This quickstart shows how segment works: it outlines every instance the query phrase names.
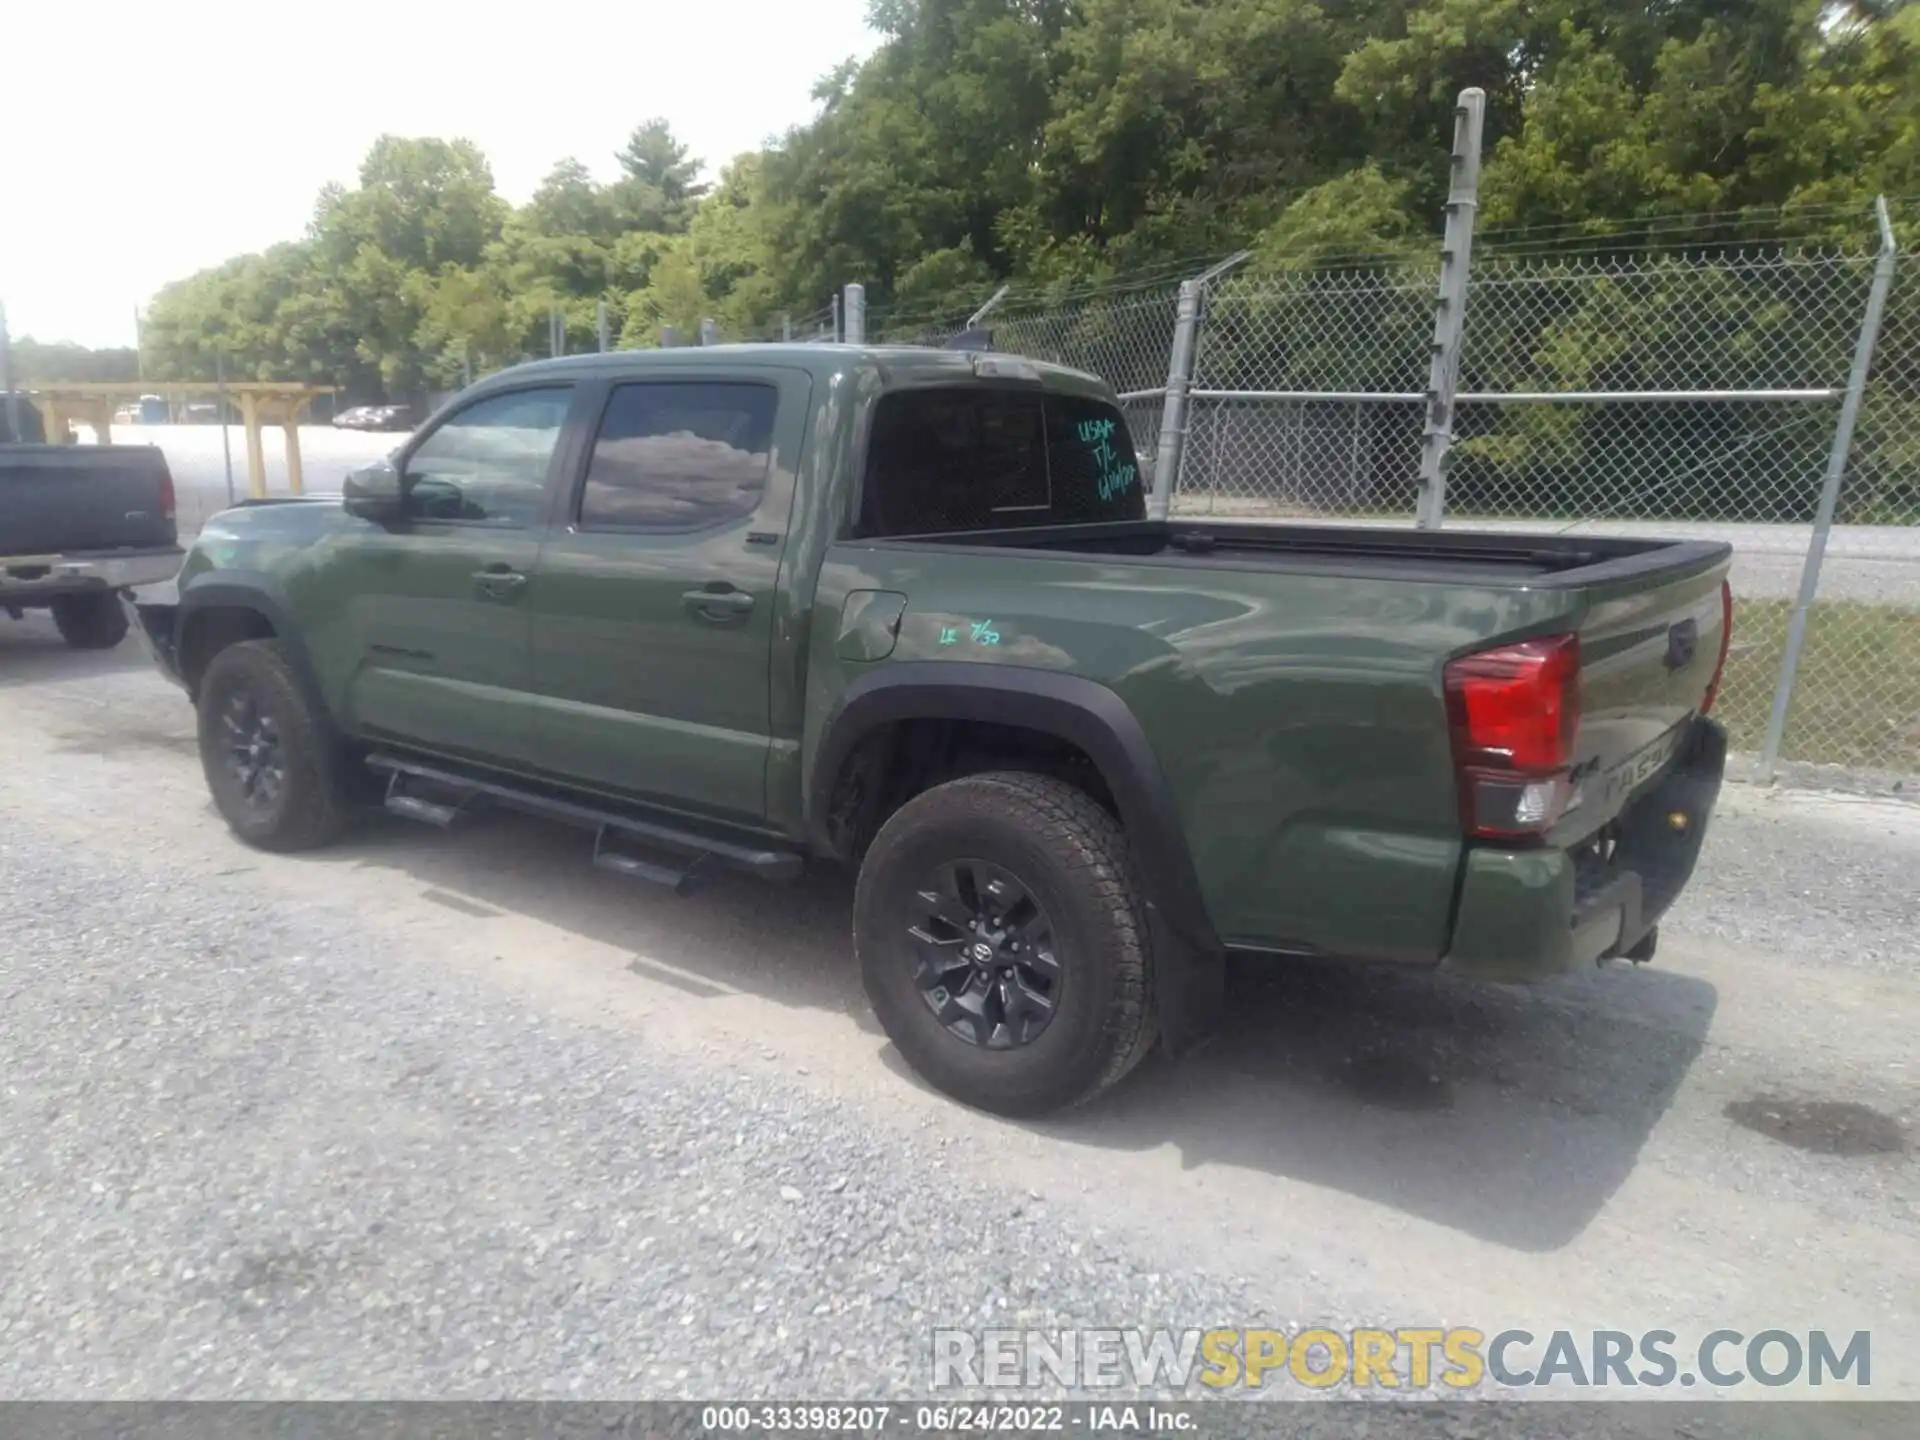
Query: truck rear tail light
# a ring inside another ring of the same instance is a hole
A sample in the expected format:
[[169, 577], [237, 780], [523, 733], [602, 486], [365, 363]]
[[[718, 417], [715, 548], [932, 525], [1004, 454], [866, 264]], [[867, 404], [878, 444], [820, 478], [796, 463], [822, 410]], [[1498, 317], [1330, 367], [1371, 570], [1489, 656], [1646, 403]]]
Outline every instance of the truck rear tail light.
[[1566, 810], [1573, 791], [1570, 776], [1579, 717], [1579, 644], [1577, 635], [1567, 634], [1522, 642], [1459, 658], [1445, 666], [1445, 686], [1464, 826], [1471, 836], [1493, 839], [1535, 838], [1549, 831]]
[[1700, 708], [1700, 714], [1705, 715], [1711, 711], [1722, 684], [1726, 664], [1729, 657], [1733, 626], [1733, 603], [1729, 581], [1723, 581], [1721, 592], [1723, 624], [1715, 666]]
[[169, 522], [175, 520], [177, 506], [175, 486], [169, 470], [163, 466], [160, 478], [159, 493], [161, 517]]

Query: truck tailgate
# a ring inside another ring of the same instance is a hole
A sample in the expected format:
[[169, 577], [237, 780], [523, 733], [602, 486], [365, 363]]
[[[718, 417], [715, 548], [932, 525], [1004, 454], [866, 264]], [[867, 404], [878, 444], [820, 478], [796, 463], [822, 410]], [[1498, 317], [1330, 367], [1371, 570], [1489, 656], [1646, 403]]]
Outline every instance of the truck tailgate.
[[1616, 816], [1629, 799], [1667, 770], [1690, 717], [1705, 709], [1722, 662], [1731, 621], [1726, 579], [1731, 557], [1720, 547], [1688, 547], [1688, 552], [1656, 565], [1642, 561], [1636, 574], [1592, 586], [1585, 622], [1580, 626], [1580, 720], [1574, 752], [1575, 803], [1566, 815], [1564, 839], [1590, 833]]
[[173, 488], [164, 455], [154, 446], [26, 445], [0, 447], [0, 556], [49, 555], [166, 548], [176, 543]]

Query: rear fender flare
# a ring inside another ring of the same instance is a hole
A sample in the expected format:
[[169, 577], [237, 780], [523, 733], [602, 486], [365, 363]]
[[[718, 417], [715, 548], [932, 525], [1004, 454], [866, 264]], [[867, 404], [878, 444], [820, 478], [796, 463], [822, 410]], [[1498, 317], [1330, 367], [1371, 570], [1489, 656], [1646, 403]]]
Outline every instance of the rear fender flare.
[[832, 792], [843, 763], [862, 738], [883, 724], [914, 719], [986, 722], [1020, 726], [1072, 743], [1092, 760], [1112, 794], [1137, 865], [1152, 925], [1159, 934], [1199, 953], [1214, 956], [1222, 950], [1209, 919], [1172, 793], [1143, 729], [1123, 700], [1108, 687], [1081, 677], [1032, 668], [937, 661], [901, 661], [862, 674], [843, 691], [826, 720], [807, 783], [807, 827], [814, 847], [823, 853], [836, 853], [826, 828]]

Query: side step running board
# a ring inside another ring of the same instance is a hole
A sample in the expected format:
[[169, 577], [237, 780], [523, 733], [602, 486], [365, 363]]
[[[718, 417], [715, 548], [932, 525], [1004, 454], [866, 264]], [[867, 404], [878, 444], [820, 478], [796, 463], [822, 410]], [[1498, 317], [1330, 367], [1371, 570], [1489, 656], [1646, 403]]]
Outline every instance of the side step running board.
[[602, 825], [596, 833], [593, 863], [596, 867], [662, 886], [683, 897], [694, 889], [709, 864], [710, 852], [671, 856], [678, 865], [660, 863], [616, 847], [624, 837], [614, 826]]
[[390, 770], [383, 807], [392, 814], [441, 828], [449, 828], [463, 813], [468, 813], [469, 803], [475, 796], [469, 790], [442, 799], [407, 790], [408, 773], [399, 769]]
[[794, 850], [767, 848], [596, 805], [550, 791], [457, 772], [390, 753], [376, 752], [365, 761], [371, 769], [389, 775], [386, 807], [394, 813], [444, 827], [481, 804], [490, 803], [596, 830], [594, 865], [664, 886], [685, 896], [706, 870], [719, 865], [781, 882], [798, 878], [804, 865], [801, 854]]

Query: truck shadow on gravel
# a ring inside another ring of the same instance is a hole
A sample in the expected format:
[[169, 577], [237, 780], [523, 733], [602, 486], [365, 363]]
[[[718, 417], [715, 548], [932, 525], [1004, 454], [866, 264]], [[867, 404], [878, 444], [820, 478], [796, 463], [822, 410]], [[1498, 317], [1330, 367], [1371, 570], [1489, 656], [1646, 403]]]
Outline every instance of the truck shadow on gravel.
[[1210, 1163], [1258, 1169], [1337, 1189], [1522, 1251], [1551, 1251], [1575, 1240], [1635, 1169], [1641, 1149], [1701, 1053], [1719, 999], [1712, 984], [1677, 973], [1621, 966], [1533, 988], [1473, 984], [1426, 972], [1304, 961], [1236, 963], [1230, 973], [1226, 1024], [1209, 1046], [1176, 1063], [1157, 1056], [1098, 1108], [1039, 1127], [1076, 1143], [1133, 1147], [1173, 1138], [1189, 1168]]
[[[1080, 1110], [1027, 1127], [1069, 1145], [1136, 1151], [1176, 1144], [1187, 1168], [1223, 1164], [1327, 1186], [1522, 1251], [1552, 1251], [1574, 1240], [1633, 1171], [1641, 1149], [1700, 1053], [1718, 1002], [1710, 983], [1659, 969], [1621, 966], [1533, 989], [1475, 985], [1421, 972], [1323, 962], [1241, 963], [1231, 969], [1225, 1029], [1207, 1048], [1173, 1063], [1155, 1056], [1111, 1094]], [[633, 954], [635, 972], [699, 999], [743, 992], [786, 1005], [847, 1014], [878, 1040], [848, 946], [851, 878], [826, 873], [784, 888], [722, 874], [686, 900], [589, 867], [589, 836], [518, 816], [489, 815], [446, 835], [398, 822], [377, 822], [326, 860], [402, 871], [431, 899], [482, 924], [491, 912], [510, 912]], [[880, 1061], [919, 1086], [896, 1053], [883, 1044]]]
[[152, 662], [132, 637], [109, 651], [75, 651], [62, 641], [49, 618], [42, 612], [30, 612], [18, 622], [0, 612], [0, 689], [51, 683], [67, 683], [119, 672], [152, 669]]

